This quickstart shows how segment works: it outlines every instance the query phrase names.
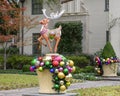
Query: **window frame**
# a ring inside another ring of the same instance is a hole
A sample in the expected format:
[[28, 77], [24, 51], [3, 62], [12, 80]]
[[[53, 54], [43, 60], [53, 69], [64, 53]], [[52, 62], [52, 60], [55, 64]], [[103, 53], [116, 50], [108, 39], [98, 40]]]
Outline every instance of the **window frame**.
[[105, 0], [105, 11], [109, 11], [109, 0]]
[[[37, 40], [40, 35], [40, 33], [33, 33], [32, 36], [32, 54], [34, 55], [38, 55], [39, 54], [40, 56], [41, 52], [41, 47], [43, 46], [39, 45], [39, 44], [38, 40]], [[37, 47], [41, 46], [40, 47], [40, 48]]]
[[41, 2], [38, 0], [33, 0], [31, 1], [32, 11], [32, 15], [37, 15], [42, 14], [43, 5], [42, 2]]

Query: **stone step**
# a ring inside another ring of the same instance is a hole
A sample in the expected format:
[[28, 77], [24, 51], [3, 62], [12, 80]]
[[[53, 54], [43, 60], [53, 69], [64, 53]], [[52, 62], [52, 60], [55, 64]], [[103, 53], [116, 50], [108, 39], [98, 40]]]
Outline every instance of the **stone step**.
[[[45, 94], [39, 93], [40, 94], [36, 93], [38, 94], [24, 94], [21, 96], [78, 96], [78, 94], [76, 93], [71, 93], [59, 94], [47, 94], [43, 93]], [[79, 96], [80, 96], [80, 95], [79, 94]]]
[[120, 81], [120, 76], [102, 76], [97, 78], [100, 78], [100, 80], [104, 80], [115, 81]]

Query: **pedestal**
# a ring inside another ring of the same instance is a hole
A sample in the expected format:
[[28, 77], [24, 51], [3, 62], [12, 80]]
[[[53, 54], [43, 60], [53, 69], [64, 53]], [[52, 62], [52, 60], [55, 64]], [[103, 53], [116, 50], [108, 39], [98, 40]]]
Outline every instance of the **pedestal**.
[[37, 70], [37, 72], [39, 83], [39, 93], [56, 93], [56, 92], [53, 88], [52, 90], [53, 85], [52, 78], [52, 73], [49, 73], [51, 72], [47, 69], [46, 69], [42, 72], [41, 72]]
[[109, 65], [103, 64], [103, 76], [117, 76], [117, 70], [118, 64], [116, 63], [112, 63], [114, 64], [107, 64]]
[[[45, 69], [41, 72], [37, 70], [39, 69], [36, 70], [38, 77], [39, 82], [39, 86], [40, 90], [39, 88], [39, 93], [46, 93], [44, 94], [48, 93], [49, 94], [57, 93], [59, 92], [55, 91], [56, 90], [51, 88], [55, 85], [54, 84], [52, 81], [52, 75], [53, 75], [50, 71], [49, 69]], [[43, 61], [47, 61], [53, 59], [50, 57], [54, 56], [58, 56], [60, 54], [54, 53], [50, 53], [52, 54], [47, 54], [43, 57]], [[61, 91], [58, 93], [65, 93], [65, 91]]]

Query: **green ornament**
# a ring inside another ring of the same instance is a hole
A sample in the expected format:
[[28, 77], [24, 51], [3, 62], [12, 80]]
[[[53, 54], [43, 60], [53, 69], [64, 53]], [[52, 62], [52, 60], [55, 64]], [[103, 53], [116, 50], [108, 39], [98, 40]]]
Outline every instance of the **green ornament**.
[[67, 75], [68, 73], [68, 69], [66, 67], [63, 71], [63, 73]]
[[55, 78], [55, 81], [59, 80], [58, 79], [57, 75]]
[[49, 66], [50, 62], [48, 61], [46, 61], [45, 64], [47, 66]]
[[51, 66], [50, 64], [50, 68], [53, 68], [52, 64]]
[[55, 89], [59, 89], [59, 85], [57, 84], [55, 84], [54, 87]]
[[31, 64], [34, 65], [35, 65], [35, 64], [37, 60], [35, 59], [31, 61]]

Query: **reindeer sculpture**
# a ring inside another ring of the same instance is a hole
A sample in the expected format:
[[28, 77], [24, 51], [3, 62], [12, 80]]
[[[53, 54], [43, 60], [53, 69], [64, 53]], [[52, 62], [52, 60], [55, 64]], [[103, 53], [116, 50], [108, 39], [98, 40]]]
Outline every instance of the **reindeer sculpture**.
[[[58, 28], [50, 30], [48, 28], [49, 19], [56, 19], [60, 17], [64, 12], [64, 10], [62, 10], [58, 15], [58, 11], [57, 13], [53, 13], [53, 11], [50, 15], [50, 17], [47, 16], [45, 12], [47, 10], [45, 9], [42, 10], [44, 15], [45, 15], [46, 18], [40, 21], [40, 23], [42, 26], [40, 31], [40, 35], [41, 35], [38, 39], [38, 40], [40, 43], [41, 44], [45, 45], [43, 46], [48, 46], [49, 49], [52, 54], [52, 52], [56, 53], [57, 51], [58, 45], [61, 38], [61, 31], [62, 27], [60, 25]], [[51, 47], [50, 42], [51, 41], [54, 39], [56, 41], [55, 44], [54, 49]], [[42, 40], [43, 38], [45, 40], [47, 44], [43, 43]]]

